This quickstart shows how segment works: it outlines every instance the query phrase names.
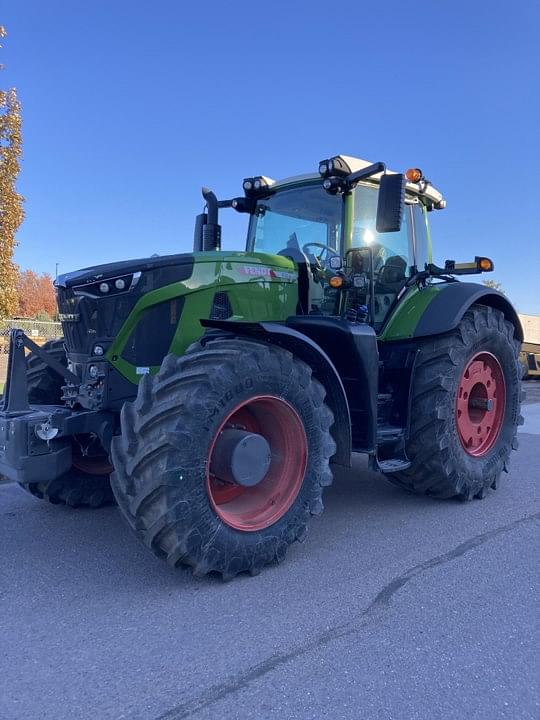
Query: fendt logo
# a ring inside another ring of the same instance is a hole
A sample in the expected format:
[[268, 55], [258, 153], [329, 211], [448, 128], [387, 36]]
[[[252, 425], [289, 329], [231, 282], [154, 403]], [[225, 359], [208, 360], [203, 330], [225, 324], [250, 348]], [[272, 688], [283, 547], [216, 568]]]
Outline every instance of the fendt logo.
[[262, 277], [273, 279], [286, 280], [290, 282], [297, 282], [297, 273], [293, 272], [276, 270], [262, 266], [242, 266], [238, 269], [240, 273], [251, 276]]

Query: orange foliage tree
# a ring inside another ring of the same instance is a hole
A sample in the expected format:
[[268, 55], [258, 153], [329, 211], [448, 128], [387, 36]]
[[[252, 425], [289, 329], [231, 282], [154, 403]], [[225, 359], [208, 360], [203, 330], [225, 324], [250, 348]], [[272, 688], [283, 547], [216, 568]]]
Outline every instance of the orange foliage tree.
[[[19, 171], [19, 160], [22, 151], [20, 107], [15, 89], [0, 90], [0, 318], [12, 315], [16, 311], [17, 305], [16, 285], [17, 281], [17, 270], [13, 262], [13, 254], [16, 243], [15, 234], [24, 217], [23, 199], [16, 189], [16, 181]], [[6, 36], [5, 29], [0, 25], [0, 39]]]
[[38, 274], [31, 270], [20, 271], [17, 288], [19, 299], [18, 316], [25, 317], [35, 318], [46, 314], [49, 318], [53, 318], [57, 310], [56, 300], [52, 277], [48, 273]]

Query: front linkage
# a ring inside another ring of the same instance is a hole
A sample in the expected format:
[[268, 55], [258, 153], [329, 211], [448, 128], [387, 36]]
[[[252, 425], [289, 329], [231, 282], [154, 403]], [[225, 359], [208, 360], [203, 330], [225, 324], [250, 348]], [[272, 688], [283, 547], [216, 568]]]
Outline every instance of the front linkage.
[[25, 348], [29, 350], [63, 378], [68, 386], [77, 386], [81, 384], [78, 377], [35, 343], [21, 329], [13, 329], [10, 334], [10, 347], [6, 388], [0, 412], [0, 474], [23, 485], [53, 481], [69, 472], [73, 466], [73, 437], [91, 434], [97, 436], [104, 450], [110, 446], [115, 421], [113, 413], [97, 410], [73, 410], [63, 405], [29, 405], [29, 397]]

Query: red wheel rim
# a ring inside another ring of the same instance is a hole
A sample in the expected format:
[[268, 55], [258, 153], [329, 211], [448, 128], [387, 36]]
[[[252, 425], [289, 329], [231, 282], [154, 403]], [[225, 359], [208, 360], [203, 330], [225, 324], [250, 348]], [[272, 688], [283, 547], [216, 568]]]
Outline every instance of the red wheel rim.
[[108, 462], [107, 458], [99, 457], [92, 457], [74, 456], [72, 463], [74, 467], [82, 472], [92, 475], [110, 475], [113, 471], [113, 466]]
[[480, 352], [473, 356], [466, 366], [458, 384], [456, 400], [456, 423], [461, 443], [468, 455], [479, 458], [484, 455], [493, 447], [500, 433], [504, 419], [506, 390], [504, 376], [501, 365], [495, 356], [487, 352]]
[[[296, 498], [303, 482], [308, 455], [307, 440], [302, 421], [291, 405], [282, 399], [274, 396], [256, 396], [236, 406], [220, 426], [210, 446], [207, 465], [207, 491], [212, 507], [222, 521], [232, 528], [243, 531], [256, 531], [274, 524], [286, 513]], [[263, 435], [269, 444], [271, 452], [270, 466], [263, 480], [253, 487], [246, 487], [222, 481], [210, 472], [214, 447], [221, 432], [227, 428], [238, 428]]]
[[92, 475], [110, 475], [114, 469], [110, 462], [107, 454], [103, 449], [99, 441], [95, 448], [92, 442], [86, 440], [86, 455], [83, 449], [85, 444], [78, 441], [76, 436], [72, 443], [72, 463], [75, 468], [82, 472]]

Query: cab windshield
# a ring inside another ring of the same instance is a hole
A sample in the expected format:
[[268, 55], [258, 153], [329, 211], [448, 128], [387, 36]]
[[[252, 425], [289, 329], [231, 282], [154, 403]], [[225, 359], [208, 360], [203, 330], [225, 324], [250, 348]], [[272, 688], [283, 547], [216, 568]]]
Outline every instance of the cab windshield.
[[255, 211], [250, 220], [247, 246], [248, 250], [275, 254], [290, 247], [302, 249], [312, 244], [327, 246], [334, 250], [339, 251], [343, 201], [341, 197], [328, 194], [319, 183], [294, 187], [276, 192], [261, 199], [257, 202]]

